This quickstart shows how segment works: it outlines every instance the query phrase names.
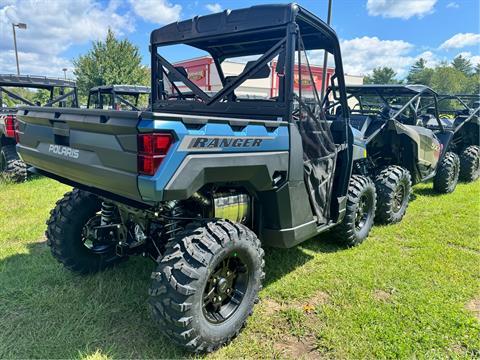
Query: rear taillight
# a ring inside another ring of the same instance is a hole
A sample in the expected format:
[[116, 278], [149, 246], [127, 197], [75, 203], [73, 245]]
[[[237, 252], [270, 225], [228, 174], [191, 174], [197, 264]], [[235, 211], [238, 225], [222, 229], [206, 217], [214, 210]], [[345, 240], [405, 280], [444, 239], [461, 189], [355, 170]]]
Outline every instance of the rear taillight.
[[146, 134], [140, 134], [137, 139], [138, 143], [138, 173], [146, 175], [153, 176], [159, 167], [173, 142], [173, 138], [172, 134], [164, 133], [150, 133]]
[[14, 138], [15, 136], [15, 117], [12, 115], [8, 115], [4, 117], [5, 129], [5, 135], [8, 137]]

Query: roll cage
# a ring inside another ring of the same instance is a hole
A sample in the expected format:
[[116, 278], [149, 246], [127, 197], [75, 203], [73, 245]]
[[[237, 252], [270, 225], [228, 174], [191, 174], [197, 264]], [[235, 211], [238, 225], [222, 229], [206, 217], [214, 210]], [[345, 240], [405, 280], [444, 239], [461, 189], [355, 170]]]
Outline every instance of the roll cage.
[[462, 101], [465, 105], [471, 109], [475, 109], [479, 107], [480, 107], [480, 94], [456, 94], [458, 95], [453, 95], [457, 98]]
[[447, 109], [441, 109], [441, 106], [439, 106], [440, 112], [442, 113], [454, 115], [469, 115], [477, 110], [480, 106], [480, 95], [470, 95], [462, 94], [460, 95], [439, 95], [438, 100], [439, 105], [440, 103], [448, 101], [455, 101], [459, 104], [462, 109], [457, 108]]
[[[252, 115], [271, 120], [290, 120], [293, 109], [295, 53], [303, 42], [303, 50], [325, 50], [332, 54], [335, 60], [337, 85], [341, 90], [340, 101], [346, 105], [344, 76], [338, 39], [334, 31], [316, 16], [296, 4], [286, 5], [263, 5], [202, 16], [168, 25], [153, 31], [151, 35], [152, 91], [152, 111], [173, 111], [192, 112], [199, 114], [226, 113], [240, 117], [247, 117]], [[223, 88], [213, 95], [204, 91], [188, 78], [185, 68], [174, 66], [158, 53], [162, 46], [184, 44], [206, 52], [212, 57]], [[234, 95], [234, 91], [247, 80], [260, 78], [270, 71], [274, 61], [279, 80], [279, 95], [274, 99], [237, 99]], [[226, 59], [253, 55], [259, 56], [256, 60], [248, 62], [242, 73], [235, 77], [226, 77], [220, 64]], [[181, 91], [175, 82], [180, 82], [190, 90], [186, 93]], [[166, 90], [169, 82], [175, 94], [169, 96]]]
[[[359, 113], [363, 115], [381, 115], [386, 109], [391, 110], [388, 114], [388, 118], [402, 122], [406, 111], [410, 110], [414, 116], [416, 118], [425, 113], [425, 109], [433, 109], [433, 114], [430, 113], [436, 120], [441, 130], [444, 131], [443, 126], [439, 116], [438, 107], [439, 98], [437, 93], [427, 86], [419, 85], [355, 85], [346, 87], [347, 101], [351, 99], [356, 99], [359, 109], [349, 109], [349, 113]], [[335, 96], [336, 90], [335, 86], [330, 86], [327, 90], [323, 103], [323, 107], [325, 112], [329, 113], [340, 104]], [[372, 98], [381, 102], [371, 102]], [[427, 101], [426, 106], [421, 103]], [[401, 104], [394, 104], [398, 102]]]
[[[140, 95], [145, 94], [151, 95], [150, 87], [135, 85], [107, 85], [103, 86], [100, 86], [90, 89], [87, 102], [87, 108], [97, 107], [102, 109], [104, 105], [111, 106], [115, 109], [116, 104], [122, 104], [128, 106], [132, 110], [138, 111], [141, 110], [138, 106]], [[111, 95], [110, 104], [103, 104], [104, 97], [101, 95]], [[133, 97], [133, 103], [124, 97], [129, 96]], [[94, 103], [92, 102], [93, 96], [96, 96], [98, 102]]]
[[[59, 107], [66, 107], [65, 100], [70, 97], [72, 102], [72, 107], [78, 107], [78, 95], [75, 81], [44, 77], [40, 76], [24, 75], [0, 74], [0, 109], [5, 108], [5, 102], [3, 96], [5, 96], [24, 105], [50, 107], [57, 103]], [[16, 93], [12, 88], [26, 88], [48, 90], [50, 93], [49, 99], [45, 104], [35, 103], [21, 95]], [[59, 88], [58, 95], [55, 95], [55, 90]]]

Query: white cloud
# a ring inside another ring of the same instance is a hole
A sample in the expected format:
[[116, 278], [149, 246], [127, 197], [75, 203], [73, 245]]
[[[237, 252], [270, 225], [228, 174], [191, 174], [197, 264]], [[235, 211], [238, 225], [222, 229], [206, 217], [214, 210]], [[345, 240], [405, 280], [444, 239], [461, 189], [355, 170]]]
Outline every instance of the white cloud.
[[128, 14], [121, 14], [119, 10], [120, 4], [115, 0], [101, 4], [95, 0], [57, 1], [39, 0], [23, 0], [18, 1], [0, 0], [0, 56], [0, 72], [15, 72], [15, 60], [13, 56], [13, 41], [11, 27], [11, 22], [23, 22], [27, 24], [27, 30], [18, 29], [16, 33], [20, 60], [21, 73], [29, 73], [37, 75], [49, 75], [62, 76], [62, 67], [73, 68], [70, 61], [60, 55], [73, 45], [85, 44], [93, 40], [104, 38], [109, 27], [119, 36], [134, 31], [133, 18]]
[[464, 58], [468, 59], [472, 64], [473, 66], [477, 66], [475, 65], [480, 64], [480, 55], [474, 55], [470, 52], [462, 52], [456, 55], [459, 56], [461, 55]]
[[395, 18], [408, 19], [414, 16], [416, 16], [420, 18], [427, 14], [432, 13], [437, 0], [367, 0], [367, 9], [370, 16], [381, 16], [387, 18]]
[[169, 0], [130, 0], [130, 3], [134, 11], [137, 15], [150, 22], [158, 24], [166, 24], [180, 20], [180, 15], [182, 10], [182, 6], [178, 4], [172, 4], [167, 1]]
[[210, 12], [214, 13], [221, 12], [222, 10], [222, 6], [218, 3], [212, 3], [210, 4], [206, 4], [205, 6]]
[[[62, 69], [67, 67], [67, 77], [73, 77], [73, 65], [71, 61], [62, 57], [50, 56], [46, 60], [43, 55], [37, 53], [27, 52], [19, 52], [19, 64], [21, 73], [26, 74], [39, 75], [53, 77], [63, 77], [64, 75]], [[0, 68], [2, 73], [16, 73], [16, 68], [15, 55], [13, 50], [9, 50], [7, 51], [3, 51], [0, 55]]]
[[381, 40], [376, 37], [370, 37], [364, 36], [364, 37], [341, 41], [342, 56], [344, 63], [344, 68], [346, 73], [358, 75], [370, 73], [376, 67], [382, 67], [386, 66], [394, 69], [399, 77], [405, 76], [408, 71], [408, 67], [415, 61], [415, 57], [409, 55], [414, 46], [411, 44], [402, 40]]
[[[130, 16], [118, 14], [119, 4], [115, 1], [110, 1], [105, 7], [92, 0], [63, 1], [31, 0], [24, 0], [0, 8], [0, 28], [5, 29], [11, 29], [11, 22], [24, 22], [29, 27], [25, 30], [17, 30], [17, 36], [18, 46], [22, 51], [56, 55], [65, 50], [72, 45], [85, 43], [89, 41], [104, 38], [109, 27], [116, 33], [120, 35], [134, 30], [133, 21]], [[2, 31], [0, 46], [0, 50], [4, 51], [13, 48], [12, 36], [11, 31]]]
[[436, 54], [435, 54], [431, 51], [425, 51], [415, 57], [415, 61], [421, 58], [423, 58], [426, 62], [426, 67], [432, 68], [440, 64], [441, 61]]
[[459, 4], [455, 2], [449, 2], [446, 6], [446, 8], [459, 8]]
[[480, 44], [480, 34], [470, 33], [458, 33], [452, 37], [441, 44], [439, 48], [447, 50], [454, 48], [458, 48], [456, 49], [463, 48], [469, 46], [474, 46]]

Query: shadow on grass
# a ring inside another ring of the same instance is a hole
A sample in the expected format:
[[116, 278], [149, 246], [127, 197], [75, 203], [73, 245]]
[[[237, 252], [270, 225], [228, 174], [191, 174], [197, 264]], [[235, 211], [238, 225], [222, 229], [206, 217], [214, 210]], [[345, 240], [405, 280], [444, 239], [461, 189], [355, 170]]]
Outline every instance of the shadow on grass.
[[266, 277], [264, 283], [265, 287], [278, 280], [306, 263], [314, 257], [306, 253], [303, 249], [319, 252], [328, 253], [335, 252], [344, 248], [332, 239], [329, 232], [327, 232], [302, 243], [295, 247], [287, 249], [269, 248], [271, 247], [265, 249], [265, 269]]
[[[15, 254], [0, 261], [0, 287], [7, 300], [0, 303], [0, 320], [4, 329], [0, 334], [0, 358], [67, 358], [92, 355], [98, 353], [116, 358], [183, 358], [191, 356], [174, 345], [163, 336], [150, 317], [147, 305], [150, 274], [155, 264], [147, 259], [135, 257], [113, 269], [95, 275], [79, 276], [70, 273], [53, 259], [45, 242], [26, 244], [26, 254]], [[296, 247], [288, 249], [265, 248], [266, 274], [265, 286], [280, 279], [312, 258], [303, 248], [319, 252], [335, 252], [341, 248], [325, 235], [308, 241]]]
[[417, 196], [436, 197], [442, 195], [434, 190], [432, 187], [424, 187], [420, 188], [414, 188], [413, 191], [413, 195], [416, 196]]

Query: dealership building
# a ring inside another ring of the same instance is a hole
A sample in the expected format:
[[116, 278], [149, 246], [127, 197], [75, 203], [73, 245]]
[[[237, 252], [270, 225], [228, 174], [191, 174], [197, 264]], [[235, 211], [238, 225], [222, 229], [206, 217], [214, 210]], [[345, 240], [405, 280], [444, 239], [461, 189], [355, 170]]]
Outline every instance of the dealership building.
[[[185, 68], [189, 79], [197, 85], [201, 90], [216, 92], [223, 88], [215, 65], [212, 58], [208, 56], [205, 56], [175, 63], [175, 66], [180, 66]], [[270, 73], [268, 77], [257, 79], [250, 79], [245, 81], [235, 92], [237, 96], [246, 96], [254, 98], [271, 98], [278, 95], [278, 82], [279, 76], [276, 71], [276, 63], [273, 61], [270, 65]], [[308, 96], [308, 92], [312, 90], [312, 80], [309, 75], [307, 68], [303, 69], [300, 78], [296, 70], [294, 77], [294, 86], [298, 90], [300, 81], [302, 82], [302, 92]], [[237, 62], [229, 60], [225, 60], [221, 65], [225, 76], [238, 76], [244, 69], [246, 62]], [[323, 73], [323, 66], [311, 65], [313, 80], [318, 91], [321, 89]], [[363, 76], [349, 75], [345, 75], [346, 85], [353, 85], [363, 84]], [[330, 84], [330, 78], [334, 72], [334, 69], [329, 67], [326, 72], [327, 84]]]

